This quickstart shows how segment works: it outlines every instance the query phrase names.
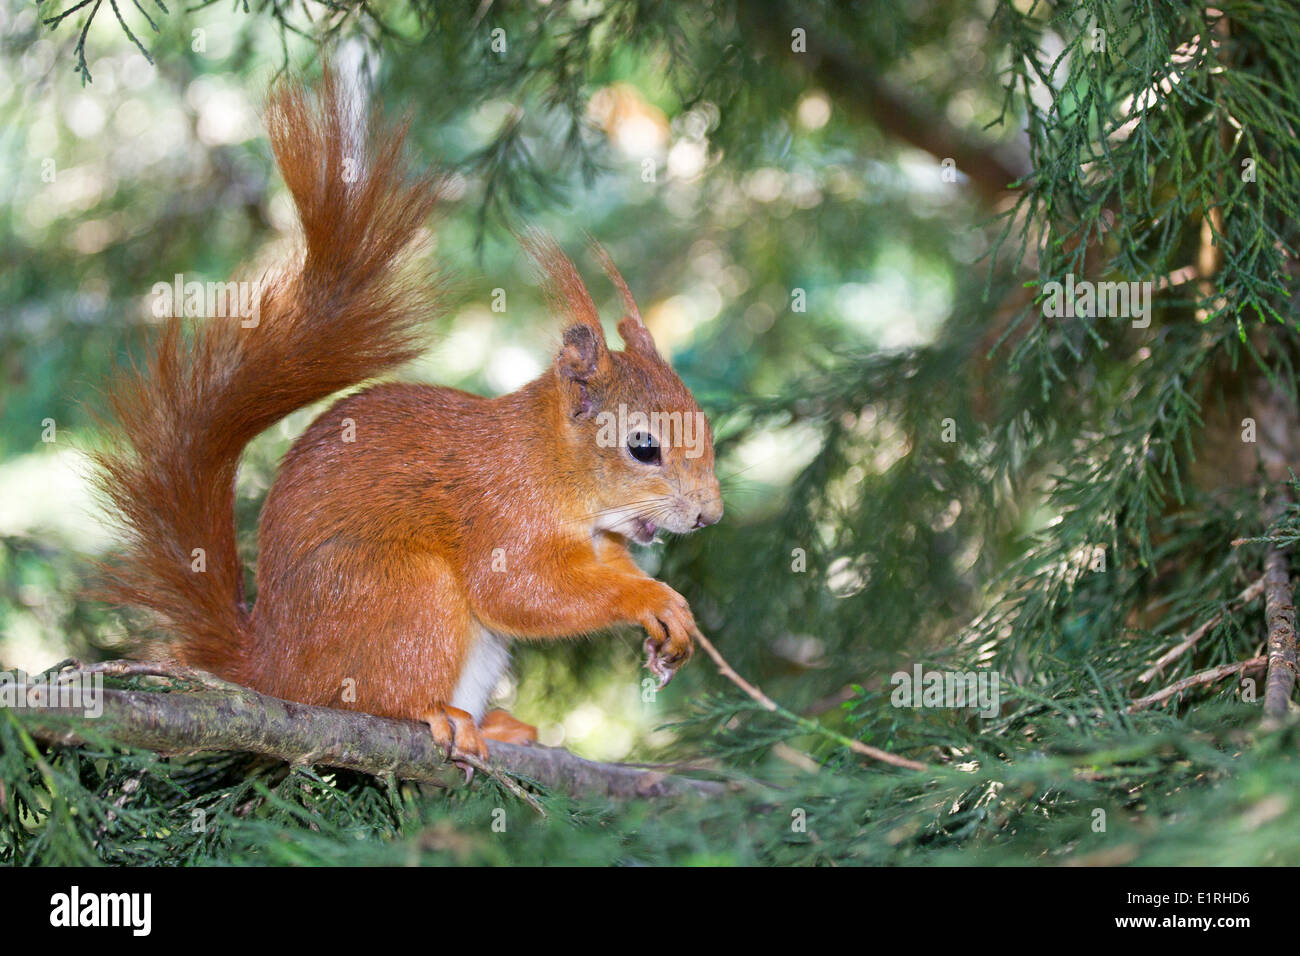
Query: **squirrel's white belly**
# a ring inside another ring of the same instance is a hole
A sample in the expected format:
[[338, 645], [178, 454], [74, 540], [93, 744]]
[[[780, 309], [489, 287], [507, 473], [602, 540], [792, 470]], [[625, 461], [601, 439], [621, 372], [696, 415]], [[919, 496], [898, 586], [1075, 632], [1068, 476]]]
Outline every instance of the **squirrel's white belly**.
[[478, 625], [478, 635], [471, 646], [452, 696], [451, 705], [472, 714], [476, 724], [481, 723], [489, 698], [505, 673], [510, 661], [510, 652], [507, 638]]

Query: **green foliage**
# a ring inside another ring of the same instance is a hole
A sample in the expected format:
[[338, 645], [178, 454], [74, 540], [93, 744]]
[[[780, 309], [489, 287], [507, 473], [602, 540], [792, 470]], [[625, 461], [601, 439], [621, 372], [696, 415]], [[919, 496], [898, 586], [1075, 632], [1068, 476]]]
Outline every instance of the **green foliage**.
[[[507, 230], [537, 220], [577, 249], [585, 228], [608, 246], [652, 319], [692, 330], [670, 340], [675, 362], [714, 419], [728, 520], [645, 558], [691, 601], [704, 628], [741, 673], [829, 735], [766, 711], [723, 682], [701, 654], [656, 701], [630, 756], [682, 762], [742, 784], [723, 799], [614, 806], [544, 794], [545, 819], [486, 780], [449, 794], [356, 775], [267, 765], [232, 756], [169, 759], [113, 746], [45, 747], [24, 734], [21, 712], [0, 711], [0, 860], [19, 863], [476, 863], [695, 864], [1300, 863], [1295, 730], [1259, 734], [1259, 707], [1234, 679], [1197, 686], [1161, 706], [1130, 710], [1130, 700], [1205, 669], [1257, 656], [1265, 629], [1262, 602], [1235, 600], [1261, 573], [1263, 551], [1300, 542], [1300, 507], [1283, 505], [1238, 432], [1246, 416], [1264, 433], [1295, 406], [1295, 271], [1300, 173], [1300, 12], [1286, 4], [1121, 0], [886, 5], [881, 3], [448, 5], [336, 3], [323, 23], [285, 25], [292, 5], [222, 15], [243, 31], [219, 68], [161, 33], [153, 95], [165, 108], [228, 71], [242, 88], [315, 52], [293, 29], [358, 42], [377, 70], [377, 96], [410, 109], [415, 153], [443, 158], [463, 188], [439, 230], [439, 261], [465, 276], [445, 343], [458, 344], [495, 287], [509, 291], [509, 312], [491, 316], [493, 346], [520, 340], [541, 356], [554, 340]], [[32, 200], [12, 192], [0, 208], [0, 237], [16, 251], [0, 285], [16, 316], [0, 332], [20, 371], [7, 370], [3, 455], [29, 452], [44, 414], [81, 427], [72, 403], [126, 344], [144, 289], [177, 270], [224, 276], [275, 222], [265, 148], [245, 140], [205, 147], [197, 173], [166, 163], [122, 168], [95, 205], [32, 229]], [[1027, 143], [1033, 171], [995, 211], [899, 142], [900, 126], [842, 85], [853, 69], [916, 92], [918, 102], [992, 152]], [[67, 538], [33, 532], [5, 537], [3, 621], [76, 636], [110, 654], [120, 631], [78, 598]], [[520, 715], [542, 722], [620, 689], [637, 641], [631, 638], [521, 653]], [[997, 672], [1003, 695], [998, 714], [894, 705], [890, 675], [919, 663], [930, 669]], [[1065, 278], [1154, 283], [1149, 320], [1047, 314], [1045, 286]], [[241, 545], [254, 560], [256, 511], [278, 457], [310, 411], [254, 445], [240, 481]], [[615, 106], [660, 132], [656, 182], [619, 143]], [[425, 372], [479, 391], [501, 387], [489, 365], [434, 351]], [[835, 733], [933, 765], [923, 774], [884, 768], [847, 751]], [[1214, 620], [1198, 644], [1148, 681], [1142, 672], [1190, 631]], [[90, 147], [64, 136], [61, 167], [93, 161]], [[95, 256], [86, 256], [86, 221], [106, 224]], [[30, 164], [38, 147], [18, 136], [4, 149]], [[60, 609], [32, 623], [31, 594]], [[71, 108], [71, 93], [51, 82], [42, 94]], [[809, 54], [791, 51], [793, 28], [806, 30]], [[703, 161], [673, 170], [671, 147]], [[793, 289], [806, 292], [808, 312], [793, 311]], [[107, 76], [91, 62], [90, 97]]]

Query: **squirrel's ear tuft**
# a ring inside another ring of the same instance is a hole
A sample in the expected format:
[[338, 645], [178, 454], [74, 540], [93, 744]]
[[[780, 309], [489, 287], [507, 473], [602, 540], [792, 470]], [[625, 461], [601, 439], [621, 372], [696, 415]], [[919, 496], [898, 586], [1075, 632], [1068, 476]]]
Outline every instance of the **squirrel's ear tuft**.
[[611, 281], [619, 292], [624, 304], [626, 314], [617, 327], [621, 337], [629, 350], [639, 353], [648, 358], [662, 360], [656, 348], [653, 338], [641, 319], [636, 302], [628, 286], [606, 250], [598, 243], [591, 239], [591, 248], [598, 258]]
[[590, 418], [594, 413], [594, 406], [588, 391], [588, 385], [602, 376], [609, 363], [607, 347], [601, 331], [583, 323], [570, 326], [565, 330], [563, 338], [564, 343], [556, 359], [556, 371], [569, 387], [572, 405], [570, 413], [573, 418]]
[[661, 359], [652, 336], [650, 332], [637, 316], [629, 315], [621, 320], [617, 327], [620, 335], [628, 349], [642, 354], [650, 358]]

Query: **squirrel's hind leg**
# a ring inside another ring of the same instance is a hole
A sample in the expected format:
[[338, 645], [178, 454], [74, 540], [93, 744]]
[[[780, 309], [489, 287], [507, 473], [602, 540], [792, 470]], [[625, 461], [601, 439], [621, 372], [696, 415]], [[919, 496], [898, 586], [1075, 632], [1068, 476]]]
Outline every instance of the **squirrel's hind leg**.
[[[469, 755], [486, 762], [489, 756], [487, 746], [471, 715], [465, 711], [450, 705], [437, 705], [422, 717], [431, 733], [436, 744], [445, 750], [454, 763], [460, 755]], [[473, 771], [466, 767], [469, 776]]]
[[529, 744], [537, 741], [537, 731], [535, 727], [518, 720], [504, 710], [497, 709], [489, 712], [485, 715], [479, 728], [480, 733], [485, 739], [514, 744]]

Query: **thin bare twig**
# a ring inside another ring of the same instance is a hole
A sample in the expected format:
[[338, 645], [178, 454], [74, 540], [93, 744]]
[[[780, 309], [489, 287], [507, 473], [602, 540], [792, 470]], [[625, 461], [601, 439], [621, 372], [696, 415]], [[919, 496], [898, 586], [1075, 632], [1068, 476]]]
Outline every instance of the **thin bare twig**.
[[1181, 642], [1162, 655], [1145, 671], [1137, 678], [1141, 682], [1146, 683], [1163, 673], [1167, 666], [1195, 646], [1207, 634], [1222, 621], [1227, 609], [1248, 604], [1263, 593], [1265, 578], [1261, 576], [1230, 601], [1223, 611], [1218, 612], [1195, 629]]
[[1183, 691], [1193, 687], [1211, 683], [1230, 675], [1252, 669], [1262, 668], [1266, 666], [1268, 661], [1267, 657], [1260, 656], [1229, 664], [1221, 665], [1198, 673], [1173, 683], [1152, 694], [1132, 701], [1127, 709], [1127, 713], [1133, 713], [1170, 698]]
[[926, 764], [890, 753], [855, 740], [828, 728], [816, 721], [803, 717], [779, 705], [760, 689], [743, 678], [731, 667], [712, 643], [698, 629], [694, 634], [694, 639], [713, 660], [721, 674], [768, 711], [779, 714], [808, 732], [828, 738], [863, 756], [906, 769], [924, 771], [933, 769]]
[[242, 692], [247, 690], [240, 685], [225, 681], [207, 672], [191, 668], [178, 663], [151, 661], [115, 660], [85, 665], [75, 659], [70, 659], [58, 667], [58, 681], [63, 682], [82, 676], [101, 674], [107, 677], [130, 677], [147, 676], [195, 684], [208, 689], [235, 692]]

